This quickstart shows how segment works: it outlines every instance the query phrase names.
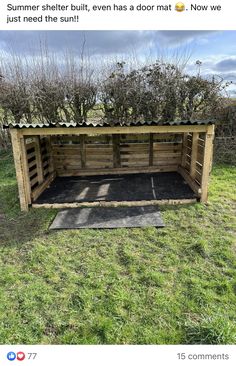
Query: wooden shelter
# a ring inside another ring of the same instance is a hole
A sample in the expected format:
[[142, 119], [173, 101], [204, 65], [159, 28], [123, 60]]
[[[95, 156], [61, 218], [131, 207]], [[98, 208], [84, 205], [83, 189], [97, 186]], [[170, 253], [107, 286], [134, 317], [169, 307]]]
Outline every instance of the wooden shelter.
[[[9, 125], [11, 135], [21, 209], [23, 211], [27, 211], [29, 206], [40, 207], [37, 203], [38, 198], [53, 182], [56, 177], [67, 177], [90, 176], [117, 174], [121, 175], [127, 174], [166, 172], [178, 172], [193, 191], [197, 200], [207, 202], [209, 174], [211, 170], [214, 132], [214, 125], [204, 121], [196, 121], [194, 122], [175, 122], [162, 125], [152, 124], [108, 125], [98, 125], [88, 124], [81, 126], [77, 126], [73, 123], [60, 123], [56, 125], [39, 125], [13, 124]], [[45, 207], [75, 207], [80, 205], [79, 202], [65, 204], [44, 204]], [[188, 201], [184, 199], [178, 200], [166, 200], [163, 202], [179, 203]]]

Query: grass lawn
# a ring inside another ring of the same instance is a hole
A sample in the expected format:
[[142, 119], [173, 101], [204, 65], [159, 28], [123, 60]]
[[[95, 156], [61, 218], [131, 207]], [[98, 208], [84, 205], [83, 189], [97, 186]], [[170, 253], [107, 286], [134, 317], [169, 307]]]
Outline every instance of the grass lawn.
[[31, 209], [29, 213], [21, 213], [19, 209], [15, 176], [11, 155], [1, 153], [0, 158], [0, 344], [25, 344], [236, 344], [236, 168], [229, 166], [215, 166], [211, 177], [209, 205], [196, 204], [181, 206], [166, 206], [161, 208], [166, 227], [162, 229], [150, 228], [141, 229], [83, 230], [48, 232], [48, 226], [56, 214], [56, 210]]

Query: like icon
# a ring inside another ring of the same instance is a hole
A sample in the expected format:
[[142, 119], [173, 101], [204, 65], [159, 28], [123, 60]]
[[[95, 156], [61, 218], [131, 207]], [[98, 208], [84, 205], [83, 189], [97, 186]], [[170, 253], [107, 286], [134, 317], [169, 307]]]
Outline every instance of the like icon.
[[7, 359], [10, 361], [14, 361], [16, 358], [16, 354], [13, 352], [9, 352], [7, 355]]
[[17, 355], [17, 360], [19, 361], [23, 361], [25, 358], [25, 354], [22, 352], [18, 352]]

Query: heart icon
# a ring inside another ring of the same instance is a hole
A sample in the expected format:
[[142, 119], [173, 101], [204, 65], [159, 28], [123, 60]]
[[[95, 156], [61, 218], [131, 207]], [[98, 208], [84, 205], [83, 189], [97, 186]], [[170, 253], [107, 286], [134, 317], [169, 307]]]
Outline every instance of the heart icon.
[[17, 355], [17, 360], [19, 361], [23, 361], [25, 358], [25, 354], [22, 352], [18, 352]]

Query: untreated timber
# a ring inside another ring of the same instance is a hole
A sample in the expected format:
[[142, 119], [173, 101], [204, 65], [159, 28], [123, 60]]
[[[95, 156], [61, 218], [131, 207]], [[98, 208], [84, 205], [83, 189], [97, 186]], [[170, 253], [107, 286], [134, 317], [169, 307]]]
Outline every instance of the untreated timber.
[[112, 135], [113, 147], [113, 167], [115, 168], [119, 168], [121, 164], [121, 160], [120, 145], [120, 135]]
[[208, 185], [212, 159], [213, 149], [214, 130], [214, 126], [213, 125], [213, 129], [209, 129], [206, 135], [205, 143], [205, 147], [204, 151], [203, 160], [202, 174], [201, 185], [202, 193], [201, 198], [201, 202], [207, 202], [208, 194]]
[[119, 201], [101, 202], [103, 201], [97, 202], [69, 203], [39, 204], [34, 203], [33, 202], [32, 207], [37, 208], [54, 208], [59, 209], [66, 208], [87, 207], [114, 207], [125, 206], [129, 207], [136, 206], [157, 205], [174, 205], [183, 204], [196, 203], [197, 199], [165, 199], [163, 200], [159, 200], [137, 201], [131, 201], [133, 202], [127, 201]]
[[80, 137], [80, 157], [81, 167], [84, 168], [86, 167], [86, 152], [85, 137], [86, 136], [82, 135]]
[[19, 195], [20, 202], [20, 206], [22, 211], [28, 211], [28, 204], [29, 206], [28, 198], [26, 190], [26, 186], [24, 170], [23, 165], [23, 158], [21, 146], [20, 137], [17, 129], [12, 129], [10, 133], [11, 133], [11, 137], [12, 143], [13, 153], [17, 179]]
[[35, 151], [36, 163], [37, 169], [38, 183], [41, 184], [43, 182], [44, 178], [43, 172], [42, 159], [41, 149], [40, 138], [41, 137], [37, 136], [35, 138]]
[[195, 132], [194, 131], [192, 138], [192, 146], [191, 157], [190, 170], [190, 174], [193, 179], [195, 178], [196, 172], [196, 165], [198, 150], [198, 143], [199, 133]]
[[24, 136], [23, 138], [22, 136], [20, 139], [22, 158], [22, 165], [24, 177], [25, 192], [26, 192], [28, 204], [31, 204], [31, 193], [30, 176], [28, 163], [27, 154], [25, 140]]
[[102, 175], [106, 175], [109, 171], [109, 175], [116, 174], [126, 174], [141, 173], [168, 172], [177, 171], [178, 167], [177, 165], [171, 165], [167, 166], [163, 165], [165, 166], [141, 167], [135, 167], [117, 168], [113, 168], [108, 171], [107, 169], [95, 169], [79, 170], [75, 170], [71, 169], [67, 171], [63, 169], [57, 169], [58, 176], [64, 177], [69, 176], [83, 176]]
[[206, 132], [209, 126], [205, 125], [177, 125], [171, 126], [136, 126], [128, 127], [124, 126], [116, 127], [73, 127], [37, 128], [23, 128], [19, 130], [21, 134], [26, 136], [39, 135], [75, 135], [85, 134], [94, 135], [119, 134], [129, 134], [138, 133], [142, 134], [149, 133], [173, 133], [196, 132]]
[[149, 138], [149, 166], [152, 166], [153, 164], [153, 133], [150, 133]]

